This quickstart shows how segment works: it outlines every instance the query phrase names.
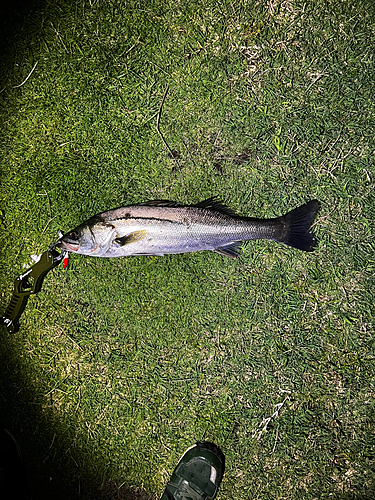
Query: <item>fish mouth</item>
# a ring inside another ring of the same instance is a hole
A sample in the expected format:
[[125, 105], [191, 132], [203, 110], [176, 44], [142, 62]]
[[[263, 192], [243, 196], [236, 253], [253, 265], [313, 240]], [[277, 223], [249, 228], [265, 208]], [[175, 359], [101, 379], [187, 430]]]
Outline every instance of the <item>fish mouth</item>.
[[[75, 252], [77, 253], [80, 249], [80, 245], [79, 243], [71, 242], [64, 240], [58, 240], [58, 241], [50, 245], [49, 249], [58, 247], [56, 248], [70, 252]], [[97, 243], [91, 250], [87, 249], [87, 253], [94, 254], [98, 250], [99, 246]]]
[[79, 249], [80, 245], [78, 244], [73, 244], [66, 242], [64, 242], [65, 247], [67, 247], [66, 249], [69, 251], [77, 252]]
[[90, 253], [95, 253], [98, 248], [98, 244], [96, 244], [94, 248], [91, 250], [90, 249]]
[[59, 240], [59, 241], [53, 244], [53, 247], [57, 247], [63, 250], [65, 250], [71, 252], [76, 252], [78, 251], [80, 247], [79, 243], [70, 243], [66, 241]]

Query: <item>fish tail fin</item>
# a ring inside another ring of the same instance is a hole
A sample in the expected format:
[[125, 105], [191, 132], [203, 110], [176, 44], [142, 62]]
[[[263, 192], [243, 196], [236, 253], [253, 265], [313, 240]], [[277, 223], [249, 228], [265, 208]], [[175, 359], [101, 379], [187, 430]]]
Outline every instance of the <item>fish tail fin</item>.
[[311, 226], [321, 204], [316, 200], [311, 200], [311, 201], [301, 206], [294, 209], [280, 218], [283, 220], [284, 228], [283, 235], [281, 239], [282, 242], [287, 245], [304, 251], [312, 251], [316, 245], [316, 240], [311, 231]]

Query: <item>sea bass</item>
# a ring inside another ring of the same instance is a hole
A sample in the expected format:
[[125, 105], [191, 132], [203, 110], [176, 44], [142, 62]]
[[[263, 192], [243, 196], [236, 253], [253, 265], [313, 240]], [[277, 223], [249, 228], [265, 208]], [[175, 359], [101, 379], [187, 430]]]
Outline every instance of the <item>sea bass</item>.
[[262, 219], [238, 216], [214, 197], [194, 205], [186, 206], [168, 201], [153, 201], [123, 207], [107, 211], [94, 216], [63, 236], [51, 246], [70, 252], [100, 257], [117, 257], [139, 255], [164, 255], [209, 250], [231, 257], [238, 257], [238, 247], [241, 241], [259, 239], [273, 240], [304, 251], [312, 251], [316, 241], [310, 229], [319, 208], [319, 201], [313, 200], [280, 217], [268, 219]]

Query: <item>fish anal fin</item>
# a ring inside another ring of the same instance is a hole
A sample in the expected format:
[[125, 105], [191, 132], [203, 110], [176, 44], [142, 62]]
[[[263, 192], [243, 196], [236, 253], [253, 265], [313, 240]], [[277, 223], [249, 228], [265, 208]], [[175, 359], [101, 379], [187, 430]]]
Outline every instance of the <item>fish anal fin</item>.
[[123, 246], [132, 243], [140, 241], [145, 238], [147, 231], [145, 230], [138, 230], [140, 231], [135, 231], [127, 235], [120, 237], [116, 238], [114, 241], [115, 244], [122, 247]]
[[216, 248], [214, 251], [219, 254], [233, 258], [237, 258], [238, 257], [238, 253], [240, 242], [234, 242], [227, 245], [220, 247]]

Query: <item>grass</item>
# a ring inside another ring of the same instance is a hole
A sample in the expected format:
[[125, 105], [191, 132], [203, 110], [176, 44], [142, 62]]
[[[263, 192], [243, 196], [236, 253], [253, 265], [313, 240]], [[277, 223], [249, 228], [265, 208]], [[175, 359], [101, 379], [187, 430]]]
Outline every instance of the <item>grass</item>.
[[[104, 498], [158, 498], [184, 448], [201, 438], [215, 441], [226, 454], [227, 470], [218, 499], [362, 499], [374, 497], [375, 448], [374, 353], [374, 144], [374, 15], [371, 3], [354, 1], [172, 2], [112, 1], [62, 2], [50, 1], [6, 18], [1, 85], [1, 303], [4, 310], [11, 296], [11, 282], [33, 254], [42, 252], [56, 237], [58, 228], [67, 231], [93, 214], [122, 205], [160, 198], [192, 203], [216, 195], [241, 214], [262, 217], [277, 216], [314, 197], [323, 204], [315, 226], [320, 246], [308, 255], [270, 242], [254, 242], [244, 245], [236, 262], [212, 253], [105, 260], [73, 256], [68, 271], [58, 268], [47, 276], [42, 292], [30, 300], [16, 335], [1, 334], [0, 418], [19, 436], [34, 488], [40, 496], [88, 497], [98, 485]], [[159, 126], [174, 156], [165, 149], [156, 129], [157, 116], [167, 84], [169, 88]]]

